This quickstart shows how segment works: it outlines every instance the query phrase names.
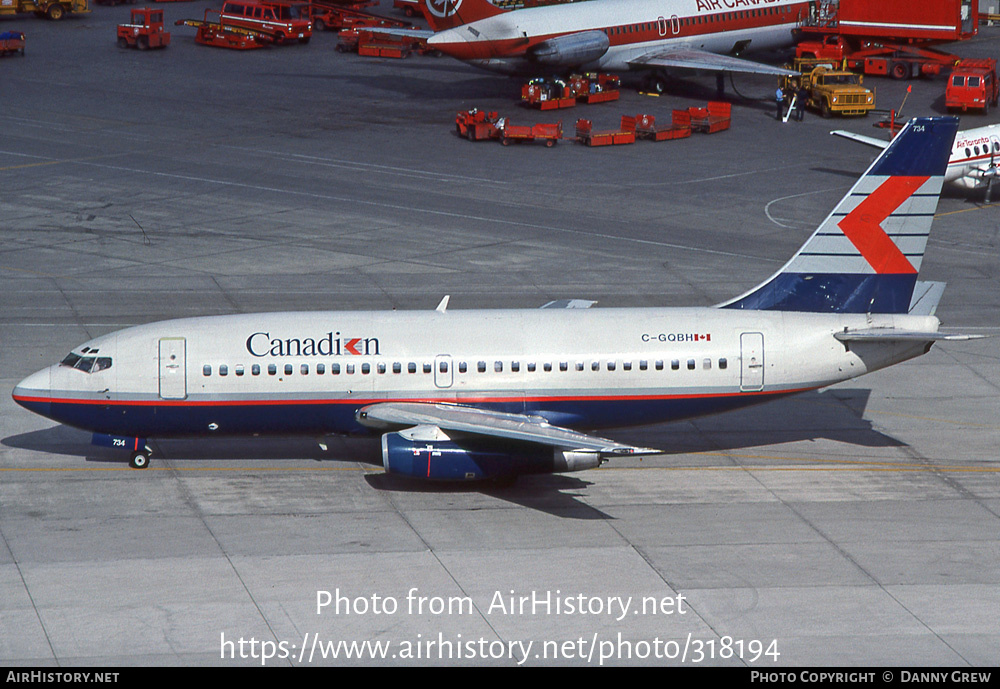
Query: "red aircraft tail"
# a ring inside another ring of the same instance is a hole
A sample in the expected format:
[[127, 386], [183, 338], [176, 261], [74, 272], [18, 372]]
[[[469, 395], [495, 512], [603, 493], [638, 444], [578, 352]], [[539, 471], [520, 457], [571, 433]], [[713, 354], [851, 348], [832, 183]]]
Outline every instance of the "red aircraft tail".
[[423, 0], [418, 6], [433, 31], [438, 32], [475, 21], [504, 13], [509, 10], [500, 9], [487, 0]]

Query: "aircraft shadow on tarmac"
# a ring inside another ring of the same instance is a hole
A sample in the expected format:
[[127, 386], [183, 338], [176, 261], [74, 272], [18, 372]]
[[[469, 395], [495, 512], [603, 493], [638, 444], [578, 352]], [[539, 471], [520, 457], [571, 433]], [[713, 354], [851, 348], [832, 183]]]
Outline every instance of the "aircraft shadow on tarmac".
[[[437, 483], [422, 482], [379, 473], [381, 462], [378, 441], [372, 438], [327, 438], [328, 450], [322, 450], [314, 439], [299, 437], [242, 437], [154, 440], [154, 459], [167, 458], [176, 466], [195, 461], [232, 460], [312, 460], [319, 463], [358, 463], [371, 466], [373, 471], [363, 477], [373, 489], [392, 492], [445, 494], [477, 492], [561, 518], [586, 520], [614, 518], [582, 501], [574, 492], [587, 489], [593, 483], [587, 474], [549, 474], [521, 476], [517, 482]], [[601, 434], [658, 448], [668, 457], [699, 453], [718, 453], [749, 448], [824, 439], [862, 447], [899, 447], [905, 444], [878, 431], [863, 417], [871, 394], [869, 389], [838, 388], [820, 392], [814, 391], [715, 416]], [[3, 438], [0, 442], [5, 447], [85, 458], [88, 463], [125, 465], [128, 457], [113, 450], [93, 447], [88, 433], [61, 425]], [[671, 459], [663, 460], [668, 467]]]

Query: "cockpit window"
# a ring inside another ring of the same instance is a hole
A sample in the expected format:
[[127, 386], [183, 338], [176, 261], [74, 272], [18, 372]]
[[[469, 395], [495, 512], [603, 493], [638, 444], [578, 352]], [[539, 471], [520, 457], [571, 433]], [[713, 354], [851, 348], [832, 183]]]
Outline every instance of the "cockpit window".
[[[107, 369], [112, 366], [112, 357], [105, 357], [81, 356], [74, 353], [69, 353], [59, 364], [65, 366], [88, 373], [93, 373]], [[98, 350], [90, 350], [95, 353]]]

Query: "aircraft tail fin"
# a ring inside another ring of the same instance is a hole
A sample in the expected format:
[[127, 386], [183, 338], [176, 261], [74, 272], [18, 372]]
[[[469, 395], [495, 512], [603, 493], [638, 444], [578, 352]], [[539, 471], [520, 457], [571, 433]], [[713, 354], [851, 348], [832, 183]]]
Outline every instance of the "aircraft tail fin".
[[438, 32], [475, 21], [504, 13], [509, 11], [498, 7], [487, 0], [423, 0], [418, 6], [433, 31]]
[[880, 155], [792, 259], [765, 283], [719, 307], [735, 309], [841, 313], [908, 313], [958, 125], [957, 117], [914, 118]]

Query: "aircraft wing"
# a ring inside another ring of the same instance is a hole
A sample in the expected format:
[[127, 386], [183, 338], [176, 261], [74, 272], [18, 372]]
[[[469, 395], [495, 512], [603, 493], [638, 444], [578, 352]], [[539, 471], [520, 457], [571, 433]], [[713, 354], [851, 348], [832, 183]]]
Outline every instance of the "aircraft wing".
[[542, 417], [523, 414], [506, 413], [453, 404], [414, 402], [385, 402], [369, 405], [358, 411], [358, 421], [364, 425], [379, 428], [429, 426], [445, 430], [534, 443], [571, 450], [584, 450], [612, 456], [658, 454], [658, 450], [627, 445], [550, 424]]
[[864, 144], [883, 149], [887, 148], [890, 142], [886, 140], [854, 133], [843, 130], [833, 130], [830, 134], [857, 141]]
[[729, 72], [761, 74], [780, 76], [794, 76], [800, 73], [793, 70], [772, 66], [743, 59], [692, 48], [678, 48], [662, 49], [648, 53], [629, 61], [630, 65], [638, 68], [647, 67], [679, 68]]
[[414, 29], [387, 27], [364, 27], [359, 30], [367, 32], [384, 34], [403, 37], [423, 39], [431, 38], [435, 32], [425, 29]]

